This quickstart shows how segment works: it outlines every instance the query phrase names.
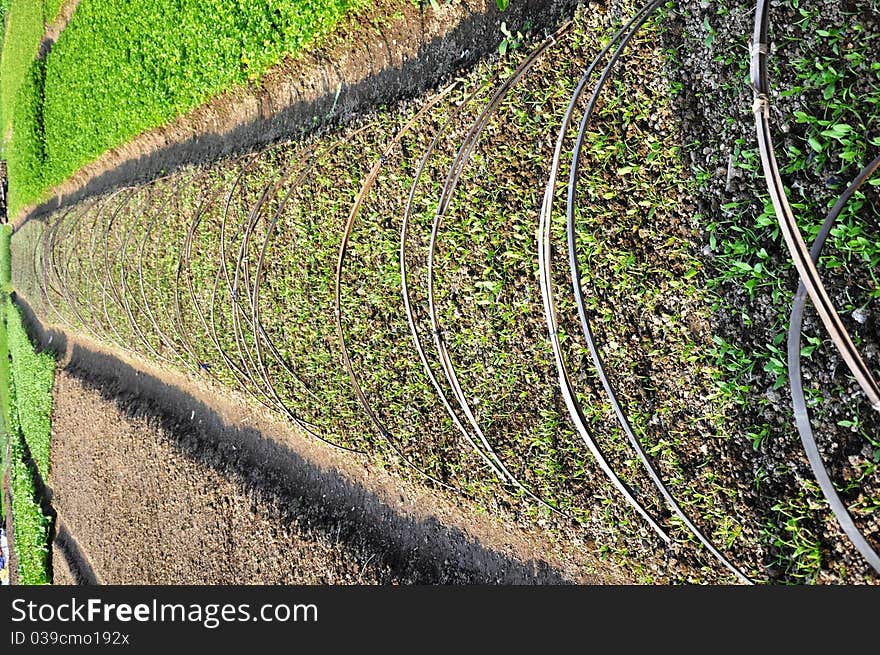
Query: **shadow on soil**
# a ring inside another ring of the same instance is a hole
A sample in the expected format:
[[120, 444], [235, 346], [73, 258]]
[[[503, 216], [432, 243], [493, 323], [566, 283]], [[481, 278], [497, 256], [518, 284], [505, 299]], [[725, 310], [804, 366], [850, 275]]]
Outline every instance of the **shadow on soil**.
[[456, 527], [445, 525], [433, 517], [418, 521], [395, 510], [374, 493], [352, 482], [337, 471], [322, 468], [255, 428], [229, 424], [217, 411], [184, 391], [113, 357], [69, 342], [64, 332], [44, 328], [26, 301], [16, 298], [32, 337], [44, 350], [52, 351], [66, 371], [116, 405], [130, 418], [152, 417], [158, 420], [176, 450], [253, 490], [282, 511], [281, 519], [303, 521], [355, 552], [368, 552], [391, 571], [391, 583], [419, 584], [456, 583], [479, 584], [567, 584], [571, 581], [543, 560], [522, 562], [486, 547]]

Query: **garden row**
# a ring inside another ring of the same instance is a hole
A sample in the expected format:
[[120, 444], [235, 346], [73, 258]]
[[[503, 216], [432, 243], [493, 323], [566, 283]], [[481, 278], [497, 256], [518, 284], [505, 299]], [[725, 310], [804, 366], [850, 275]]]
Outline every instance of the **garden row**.
[[[487, 509], [511, 504], [524, 519], [597, 540], [601, 549], [637, 569], [658, 553], [678, 561], [663, 572], [643, 568], [643, 579], [716, 579], [724, 573], [667, 509], [620, 431], [591, 365], [570, 294], [558, 290], [555, 298], [565, 359], [591, 432], [625, 484], [672, 536], [675, 547], [670, 552], [619, 496], [574, 430], [562, 401], [542, 308], [534, 238], [555, 134], [577, 81], [603, 32], [601, 14], [582, 14], [488, 116], [468, 164], [459, 170], [452, 163], [491, 95], [512, 73], [512, 59], [481, 66], [437, 100], [377, 113], [333, 134], [175, 175], [89, 201], [28, 228], [16, 237], [20, 275], [30, 272], [28, 298], [44, 297], [43, 315], [92, 332], [93, 336], [246, 392], [328, 442], [367, 453], [406, 475], [427, 476], [475, 499]], [[701, 242], [707, 223], [697, 212], [700, 182], [687, 171], [672, 100], [684, 90], [668, 83], [658, 42], [669, 36], [655, 25], [635, 42], [599, 103], [577, 182], [578, 256], [596, 340], [633, 429], [681, 507], [713, 542], [753, 578], [814, 579], [818, 573], [863, 580], [864, 565], [846, 549], [821, 503], [797, 504], [809, 490], [808, 474], [784, 463], [802, 461], [787, 416], [777, 415], [771, 429], [784, 436], [769, 450], [755, 436], [764, 385], [761, 353], [750, 353], [749, 375], [730, 363], [733, 338], [720, 290], [727, 281], [728, 259], [707, 257], [703, 245], [727, 247], [735, 227]], [[571, 289], [563, 259], [564, 223], [557, 213], [551, 225], [556, 290]], [[877, 497], [876, 482], [870, 475], [850, 477], [845, 491], [855, 498]], [[778, 252], [764, 264], [768, 279], [785, 280], [787, 264]], [[763, 213], [763, 202], [751, 185], [752, 206], [743, 205], [739, 227]], [[786, 508], [797, 506], [794, 535]], [[866, 502], [859, 514], [870, 523], [873, 511]], [[401, 248], [402, 217], [408, 224]], [[434, 221], [443, 200], [443, 221]]]
[[58, 12], [59, 0], [46, 3], [31, 0], [12, 4], [0, 68], [0, 111], [4, 135], [10, 139], [3, 148], [9, 167], [11, 217], [24, 206], [42, 199], [46, 191], [107, 150], [124, 143], [139, 133], [165, 124], [228, 89], [253, 82], [285, 56], [295, 55], [333, 30], [346, 17], [369, 6], [371, 0], [291, 1], [152, 0], [134, 3], [118, 0], [83, 0], [44, 60], [35, 58], [46, 22]]
[[1, 513], [11, 512], [14, 538], [13, 542], [18, 565], [17, 576], [19, 584], [44, 584], [52, 582], [48, 541], [52, 522], [45, 511], [45, 482], [48, 478], [54, 360], [50, 354], [36, 353], [25, 329], [20, 312], [10, 298], [9, 267], [9, 227], [3, 226], [0, 241], [0, 273], [4, 276], [0, 309], [0, 402], [3, 410], [0, 419], [3, 476], [8, 480], [12, 507], [0, 507]]
[[[78, 327], [99, 339], [244, 392], [323, 440], [363, 452], [403, 474], [453, 488], [491, 511], [500, 504], [569, 538], [588, 538], [647, 580], [719, 580], [725, 573], [667, 508], [622, 433], [594, 370], [574, 305], [565, 257], [564, 184], [559, 185], [550, 228], [555, 311], [562, 354], [590, 433], [628, 489], [673, 538], [669, 549], [613, 488], [570, 421], [547, 332], [535, 237], [556, 134], [579, 77], [605, 36], [608, 15], [580, 12], [571, 28], [543, 49], [526, 75], [501, 96], [496, 110], [481, 114], [524, 56], [518, 49], [463, 76], [444, 95], [377, 112], [333, 133], [107, 194], [28, 225], [16, 236], [17, 284], [47, 319]], [[669, 12], [634, 41], [598, 102], [576, 178], [576, 254], [595, 340], [633, 431], [682, 509], [726, 556], [756, 581], [867, 581], [873, 575], [836, 526], [807, 465], [783, 396], [787, 378], [781, 350], [795, 279], [756, 171], [752, 128], [737, 83], [749, 66], [734, 39], [750, 34], [751, 9], [746, 2], [707, 9], [699, 26], [688, 12]], [[801, 194], [797, 202], [809, 238], [853, 169], [869, 161], [877, 129], [875, 24], [785, 5], [787, 56], [774, 59], [774, 79], [791, 92], [775, 98], [785, 129], [786, 174]], [[850, 378], [837, 374], [837, 359], [809, 316], [805, 349], [809, 401], [832, 476], [858, 525], [871, 541], [878, 532], [877, 421]], [[869, 318], [877, 295], [877, 243], [865, 236], [876, 222], [876, 187], [865, 187], [848, 207], [821, 263], [857, 342], [871, 354], [877, 347]], [[696, 74], [695, 61], [716, 61], [719, 75]], [[482, 129], [472, 150], [460, 148]], [[631, 10], [614, 4], [609, 14]]]

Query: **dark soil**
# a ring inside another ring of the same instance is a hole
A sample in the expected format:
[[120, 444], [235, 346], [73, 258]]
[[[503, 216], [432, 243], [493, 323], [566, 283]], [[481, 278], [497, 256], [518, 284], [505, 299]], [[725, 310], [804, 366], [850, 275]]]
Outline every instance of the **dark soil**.
[[[273, 424], [212, 394], [212, 406], [205, 405], [206, 393], [194, 389], [194, 395], [79, 342], [67, 351], [66, 365], [56, 376], [51, 479], [56, 509], [102, 583], [178, 584], [303, 583], [327, 584], [446, 583], [602, 583], [627, 581], [604, 564], [597, 564], [587, 545], [555, 544], [539, 532], [513, 528], [473, 515], [447, 498], [408, 486], [352, 457], [310, 445], [289, 431], [269, 436], [247, 425], [258, 423], [267, 428]], [[60, 567], [60, 580], [71, 582], [76, 576]], [[54, 346], [65, 342], [62, 334], [53, 333]]]

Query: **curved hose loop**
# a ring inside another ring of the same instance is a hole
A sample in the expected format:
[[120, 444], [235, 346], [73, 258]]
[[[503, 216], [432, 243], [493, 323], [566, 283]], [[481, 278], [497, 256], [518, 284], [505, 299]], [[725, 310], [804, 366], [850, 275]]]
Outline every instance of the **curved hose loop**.
[[[202, 222], [205, 212], [211, 203], [202, 205], [201, 210], [196, 212], [189, 227], [186, 240], [187, 281], [187, 288], [190, 299], [200, 323], [216, 351], [226, 360], [225, 351], [218, 339], [215, 324], [209, 321], [195, 292], [194, 282], [189, 263], [192, 255], [192, 245], [196, 233]], [[235, 162], [240, 168], [229, 193], [225, 205], [227, 210], [231, 195], [240, 182], [245, 173], [256, 159], [256, 155], [248, 154], [238, 158]], [[209, 301], [210, 309], [213, 317], [214, 294], [219, 283], [220, 270], [218, 266], [214, 284], [212, 288], [212, 295]], [[199, 368], [209, 373], [214, 380], [220, 381], [218, 377], [210, 368], [199, 362]], [[220, 194], [220, 184], [218, 188], [216, 199]], [[233, 376], [237, 378], [233, 371]]]
[[503, 468], [498, 466], [493, 458], [478, 445], [453, 408], [431, 367], [417, 328], [415, 315], [409, 291], [408, 272], [406, 260], [408, 229], [417, 187], [429, 160], [444, 133], [467, 105], [476, 97], [480, 89], [474, 90], [462, 104], [453, 108], [445, 123], [436, 133], [418, 165], [408, 196], [401, 224], [399, 258], [401, 277], [401, 291], [407, 320], [413, 341], [424, 370], [454, 425], [461, 433], [470, 447], [492, 471], [499, 480], [506, 480]]
[[[147, 349], [157, 361], [171, 366], [175, 366], [175, 360], [167, 356], [151, 341], [150, 336], [162, 340], [157, 331], [156, 322], [145, 296], [144, 281], [144, 265], [143, 261], [151, 223], [157, 220], [157, 216], [164, 212], [174, 193], [173, 185], [163, 190], [157, 189], [157, 183], [149, 183], [152, 188], [144, 207], [140, 212], [139, 222], [143, 227], [141, 236], [135, 239], [136, 246], [132, 258], [132, 267], [136, 280], [130, 291], [127, 278], [133, 271], [129, 271], [123, 276], [125, 305], [136, 310], [139, 318], [145, 318], [149, 326], [142, 326], [136, 318], [133, 322], [138, 325], [137, 332], [141, 335]], [[134, 224], [129, 231], [134, 233]], [[126, 248], [126, 259], [129, 252]]]
[[53, 292], [57, 298], [62, 298], [61, 291], [51, 283], [49, 273], [52, 269], [51, 262], [52, 262], [50, 245], [52, 241], [52, 235], [67, 218], [73, 210], [72, 206], [57, 219], [52, 225], [47, 225], [42, 234], [40, 240], [35, 246], [35, 252], [40, 250], [40, 270], [37, 278], [44, 298], [44, 306], [48, 305], [59, 319], [60, 324], [65, 324], [69, 322], [60, 312], [52, 298]]
[[627, 486], [614, 471], [587, 427], [587, 421], [569, 376], [562, 349], [556, 304], [554, 298], [550, 231], [553, 211], [553, 205], [561, 163], [562, 152], [578, 101], [602, 58], [644, 17], [655, 10], [664, 0], [655, 0], [640, 9], [612, 38], [596, 56], [587, 69], [576, 87], [560, 127], [541, 209], [538, 233], [538, 260], [539, 276], [546, 322], [556, 365], [560, 389], [574, 425], [603, 472], [626, 501], [648, 524], [657, 535], [667, 544], [671, 543], [671, 539], [666, 532], [633, 495]]
[[[265, 185], [257, 201], [249, 211], [235, 265], [232, 296], [233, 314], [233, 330], [242, 364], [255, 386], [262, 385], [266, 388], [260, 390], [279, 411], [285, 414], [299, 426], [312, 435], [314, 426], [309, 426], [293, 412], [282, 400], [273, 385], [262, 354], [261, 341], [266, 335], [264, 327], [258, 320], [258, 312], [255, 308], [253, 300], [254, 289], [248, 263], [251, 239], [262, 217], [262, 210], [270, 198], [275, 197], [283, 185], [289, 180], [294, 164], [302, 165], [301, 157], [295, 162], [288, 163], [276, 182]], [[253, 339], [253, 346], [249, 346], [241, 325], [243, 319], [248, 326]], [[270, 349], [274, 354], [278, 352], [272, 343]], [[293, 373], [294, 378], [301, 383], [299, 377]], [[307, 393], [311, 393], [311, 389], [306, 388]], [[299, 176], [297, 183], [303, 178]], [[263, 246], [267, 245], [264, 239]], [[244, 299], [238, 300], [243, 295]]]
[[364, 181], [347, 218], [340, 246], [335, 275], [335, 321], [342, 359], [359, 402], [378, 433], [388, 444], [400, 459], [427, 479], [444, 488], [457, 492], [456, 488], [432, 475], [415, 464], [403, 451], [394, 437], [376, 414], [367, 398], [352, 364], [346, 342], [342, 319], [341, 290], [344, 261], [354, 224], [364, 200], [374, 184], [386, 160], [398, 146], [401, 140], [424, 115], [455, 88], [456, 84], [452, 84], [430, 99], [404, 126], [391, 140], [373, 166]]
[[128, 187], [122, 190], [128, 193], [114, 211], [108, 222], [104, 235], [103, 275], [100, 283], [103, 313], [109, 327], [116, 339], [115, 343], [124, 350], [133, 351], [132, 345], [117, 331], [116, 323], [110, 317], [108, 305], [108, 299], [124, 313], [124, 307], [113, 280], [112, 267], [121, 248], [117, 248], [111, 259], [109, 236], [121, 212], [126, 208], [138, 189], [134, 187]]
[[523, 79], [544, 52], [569, 30], [572, 23], [567, 22], [533, 51], [495, 92], [468, 132], [449, 170], [434, 217], [428, 249], [427, 268], [427, 291], [429, 312], [435, 347], [438, 353], [443, 372], [463, 413], [480, 442], [503, 475], [502, 479], [522, 491], [525, 495], [553, 512], [571, 519], [575, 518], [541, 498], [528, 488], [508, 469], [489, 442], [480, 426], [461, 386], [444, 338], [436, 306], [434, 268], [437, 240], [442, 220], [448, 209], [461, 176], [483, 131], [508, 92]]
[[[50, 234], [49, 251], [49, 264], [58, 283], [60, 294], [60, 300], [65, 303], [70, 312], [64, 322], [77, 321], [96, 338], [100, 338], [98, 334], [98, 328], [89, 323], [82, 312], [78, 296], [71, 291], [69, 283], [69, 277], [71, 273], [74, 249], [67, 251], [58, 245], [74, 241], [68, 237], [77, 228], [84, 217], [98, 201], [96, 201], [68, 220], [66, 226], [64, 221], [59, 221]], [[77, 273], [81, 278], [85, 269], [81, 257], [77, 257]], [[94, 250], [95, 234], [97, 230], [91, 229], [90, 253]], [[99, 213], [103, 204], [108, 199], [106, 196], [100, 199]], [[90, 257], [86, 257], [86, 261], [91, 265]], [[90, 304], [90, 317], [94, 314]], [[59, 239], [59, 235], [65, 235], [65, 239]]]
[[[191, 340], [193, 336], [185, 328], [181, 306], [181, 279], [186, 260], [184, 254], [187, 244], [191, 245], [189, 228], [178, 248], [173, 296], [174, 314], [173, 319], [174, 329], [181, 344], [195, 363], [195, 371], [205, 370], [199, 356]], [[203, 207], [215, 197], [219, 183], [215, 183], [204, 190], [198, 202], [194, 212], [194, 216], [199, 216], [203, 210]]]
[[769, 78], [767, 68], [769, 53], [768, 35], [769, 17], [769, 5], [767, 0], [757, 0], [754, 31], [751, 49], [751, 81], [754, 93], [754, 110], [758, 144], [762, 166], [768, 189], [781, 231], [793, 262], [819, 317], [845, 363], [866, 395], [873, 409], [880, 412], [880, 386], [855, 346], [824, 286], [801, 233], [792, 209], [789, 203], [773, 149], [769, 117]]
[[[263, 343], [267, 346], [276, 363], [281, 366], [312, 399], [318, 401], [317, 397], [312, 389], [295, 371], [290, 363], [284, 358], [262, 323], [260, 312], [260, 288], [262, 284], [264, 265], [272, 235], [292, 193], [300, 186], [314, 167], [316, 144], [313, 143], [297, 156], [293, 164], [287, 167], [284, 174], [278, 181], [271, 195], [275, 195], [282, 186], [287, 185], [287, 190], [279, 201], [278, 206], [267, 223], [265, 237], [258, 253], [252, 284], [249, 276], [245, 281], [249, 293], [252, 318], [255, 329], [255, 350], [258, 368], [266, 386], [284, 413], [308, 434], [333, 447], [350, 452], [364, 454], [360, 451], [337, 444], [321, 436], [317, 427], [296, 414], [285, 402], [277, 391], [263, 353]], [[294, 177], [294, 165], [300, 168]], [[293, 177], [293, 182], [287, 182]]]
[[55, 252], [53, 249], [54, 235], [60, 228], [64, 221], [68, 220], [69, 211], [44, 231], [42, 239], [41, 273], [42, 277], [41, 285], [46, 295], [46, 303], [51, 308], [61, 324], [69, 324], [72, 320], [70, 316], [64, 316], [59, 308], [60, 303], [66, 303], [63, 288], [63, 284], [58, 277]]
[[166, 207], [179, 195], [182, 182], [181, 180], [169, 190], [166, 196], [155, 211], [151, 211], [151, 216], [140, 239], [137, 251], [136, 268], [141, 306], [155, 335], [168, 351], [172, 352], [173, 358], [161, 353], [160, 360], [171, 366], [176, 366], [177, 362], [182, 362], [185, 367], [190, 368], [189, 362], [181, 355], [175, 345], [160, 326], [147, 296], [145, 280], [144, 263], [146, 247], [154, 228], [165, 215]]
[[[166, 297], [162, 302], [162, 306], [165, 310], [162, 317], [167, 329], [161, 329], [159, 333], [166, 337], [170, 348], [176, 357], [190, 373], [197, 373], [200, 369], [198, 365], [198, 359], [193, 353], [193, 349], [189, 340], [191, 336], [177, 323], [175, 311], [176, 304]], [[184, 190], [190, 188], [198, 188], [202, 179], [207, 176], [208, 169], [202, 167], [189, 175], [184, 184], [180, 182], [175, 188], [177, 192], [172, 194], [172, 209], [168, 216], [171, 220], [163, 220], [160, 224], [159, 236], [156, 242], [157, 246], [163, 243], [163, 234], [169, 231], [176, 223], [175, 219], [182, 217], [185, 211], [184, 204]], [[158, 264], [160, 259], [158, 251], [154, 249], [155, 273], [155, 281], [157, 288], [161, 288], [161, 274]], [[175, 286], [174, 298], [177, 299], [177, 290]], [[169, 239], [169, 244], [174, 242]]]
[[221, 254], [221, 268], [220, 273], [226, 282], [226, 287], [230, 297], [230, 318], [237, 357], [236, 366], [244, 379], [249, 385], [249, 393], [263, 405], [275, 411], [284, 411], [282, 407], [275, 402], [271, 394], [263, 390], [253, 371], [254, 361], [246, 344], [239, 316], [245, 311], [240, 301], [239, 276], [245, 251], [249, 234], [258, 220], [259, 210], [266, 198], [271, 185], [267, 184], [263, 189], [255, 205], [249, 208], [243, 221], [239, 224], [231, 238], [230, 244], [241, 238], [242, 242], [235, 260], [235, 267], [232, 278], [229, 274], [226, 235], [226, 224], [228, 213], [224, 214], [221, 230], [220, 248]]
[[[197, 299], [193, 285], [191, 266], [192, 249], [195, 233], [202, 221], [205, 212], [216, 200], [222, 191], [223, 179], [216, 181], [206, 189], [199, 200], [178, 251], [178, 263], [175, 274], [174, 303], [175, 329], [181, 342], [196, 365], [197, 370], [206, 372], [214, 381], [220, 382], [219, 378], [202, 359], [192, 341], [193, 335], [189, 334], [184, 325], [181, 299], [182, 279], [185, 275], [189, 299], [204, 333], [211, 339], [210, 330], [201, 307]], [[248, 154], [232, 160], [237, 163], [250, 158], [255, 158], [255, 155]], [[219, 349], [220, 344], [214, 344]]]
[[[117, 303], [121, 306], [125, 318], [128, 322], [129, 333], [146, 345], [149, 352], [151, 349], [147, 340], [134, 317], [128, 297], [126, 260], [128, 253], [128, 247], [131, 242], [133, 233], [143, 215], [143, 210], [140, 206], [133, 216], [131, 210], [128, 210], [129, 220], [124, 227], [124, 234], [118, 254], [118, 282], [111, 274], [110, 279], [111, 289], [117, 297]], [[151, 192], [146, 186], [140, 185], [126, 202], [131, 203], [135, 197], [139, 197], [143, 193]], [[128, 349], [134, 352], [138, 351], [133, 338], [128, 345]]]
[[[30, 265], [29, 274], [33, 285], [35, 285], [39, 294], [39, 298], [33, 297], [28, 298], [32, 302], [39, 303], [41, 312], [45, 314], [45, 303], [40, 270], [41, 271], [42, 265], [38, 263], [41, 257], [41, 249], [40, 247], [43, 242], [45, 233], [49, 226], [46, 221], [39, 221], [42, 227], [37, 238], [36, 234], [32, 240], [33, 251], [22, 254], [27, 257]], [[65, 216], [70, 211], [69, 207], [61, 216]]]
[[[62, 278], [59, 263], [59, 254], [56, 247], [56, 235], [64, 226], [65, 221], [72, 222], [68, 213], [60, 220], [53, 224], [44, 236], [44, 250], [43, 261], [45, 286], [46, 290], [54, 290], [57, 296], [56, 301], [52, 301], [51, 294], [47, 295], [47, 300], [54, 310], [62, 324], [70, 324], [78, 320], [70, 305], [67, 295], [68, 291]], [[67, 315], [62, 314], [59, 307], [63, 305], [67, 308]], [[90, 328], [86, 326], [85, 329], [91, 332]], [[53, 278], [57, 284], [51, 283]]]
[[[43, 287], [42, 272], [42, 250], [41, 246], [43, 245], [45, 232], [50, 227], [45, 223], [43, 223], [43, 228], [38, 239], [34, 239], [34, 248], [30, 258], [32, 279], [37, 286], [39, 293], [40, 312], [45, 313], [45, 295]], [[69, 209], [62, 214], [65, 215], [70, 211]]]
[[228, 215], [235, 192], [242, 183], [245, 175], [257, 161], [257, 154], [245, 158], [241, 169], [225, 198], [221, 219], [219, 239], [219, 261], [212, 286], [210, 297], [208, 301], [208, 326], [212, 341], [240, 388], [257, 400], [262, 404], [262, 400], [257, 395], [252, 393], [247, 383], [247, 375], [235, 361], [220, 340], [217, 325], [217, 297], [221, 281], [225, 276], [227, 280], [226, 288], [231, 289], [226, 270], [226, 253], [225, 246]]
[[[248, 373], [241, 369], [220, 342], [217, 328], [216, 315], [217, 293], [221, 279], [224, 275], [225, 259], [221, 258], [221, 264], [217, 269], [211, 291], [208, 310], [210, 317], [206, 317], [205, 311], [195, 292], [192, 273], [189, 266], [192, 254], [192, 246], [196, 232], [203, 220], [206, 210], [220, 194], [221, 186], [219, 182], [205, 197], [196, 210], [188, 228], [182, 247], [184, 254], [186, 282], [188, 295], [200, 323], [209, 340], [226, 364], [229, 371], [241, 389], [248, 395], [265, 407], [277, 411], [278, 407], [264, 399], [249, 386], [248, 382], [253, 382]], [[225, 239], [226, 221], [232, 198], [247, 172], [258, 161], [258, 154], [249, 153], [234, 160], [241, 167], [230, 189], [226, 194], [221, 225], [221, 251], [225, 258]], [[218, 384], [222, 382], [216, 373], [204, 362], [199, 357], [194, 348], [190, 353], [197, 362], [198, 370], [207, 372]]]
[[[178, 288], [180, 284], [180, 277], [185, 274], [188, 296], [202, 329], [213, 346], [226, 363], [240, 387], [249, 393], [245, 380], [248, 376], [234, 364], [223, 346], [220, 344], [213, 315], [217, 289], [222, 272], [218, 266], [210, 301], [213, 322], [209, 322], [195, 291], [194, 282], [191, 269], [192, 248], [196, 233], [202, 222], [207, 210], [221, 194], [223, 182], [218, 182], [205, 195], [194, 213], [181, 247], [181, 252], [177, 274]], [[236, 159], [235, 163], [241, 165], [228, 196], [223, 210], [227, 213], [232, 196], [246, 173], [259, 157], [253, 153], [249, 153]], [[207, 363], [203, 362], [193, 346], [190, 353], [196, 361], [199, 369], [205, 372], [218, 383], [223, 383]], [[255, 396], [258, 401], [265, 406], [274, 409], [271, 404], [267, 404], [259, 397]], [[179, 294], [176, 293], [176, 303], [179, 308]], [[182, 330], [182, 323], [178, 320], [178, 329]]]
[[[839, 525], [857, 550], [876, 572], [880, 574], [880, 556], [856, 526], [846, 506], [839, 496], [824, 465], [813, 431], [804, 393], [801, 366], [801, 331], [807, 296], [806, 288], [802, 280], [794, 297], [787, 340], [787, 358], [795, 421], [802, 444], [815, 477]], [[817, 264], [827, 237], [850, 198], [874, 173], [880, 166], [880, 156], [865, 167], [837, 201], [828, 214], [814, 242], [810, 253], [813, 264]]]
[[[218, 335], [217, 320], [217, 294], [220, 287], [221, 279], [225, 279], [227, 290], [232, 294], [232, 283], [228, 273], [226, 247], [226, 237], [228, 217], [232, 201], [236, 191], [242, 183], [244, 176], [258, 160], [258, 155], [252, 155], [243, 167], [226, 197], [221, 218], [219, 241], [220, 249], [220, 265], [217, 270], [212, 287], [209, 303], [209, 324], [212, 340], [222, 358], [241, 389], [258, 403], [274, 411], [279, 409], [264, 399], [252, 388], [253, 382], [245, 371], [233, 360], [231, 355], [221, 343]], [[236, 235], [241, 231], [242, 226], [239, 226]]]
[[572, 287], [582, 330], [595, 369], [620, 425], [653, 483], [674, 512], [690, 532], [711, 554], [743, 583], [752, 584], [750, 579], [720, 552], [694, 523], [674, 498], [636, 436], [628, 418], [620, 403], [613, 385], [608, 377], [591, 328], [585, 305], [584, 291], [581, 282], [581, 270], [577, 255], [577, 242], [575, 218], [577, 198], [577, 185], [580, 169], [580, 155], [583, 149], [587, 129], [601, 93], [616, 64], [630, 40], [634, 37], [642, 26], [661, 5], [655, 1], [639, 18], [621, 39], [608, 61], [598, 80], [583, 114], [573, 148], [567, 192], [567, 240]]
[[[262, 207], [268, 200], [270, 196], [275, 194], [280, 185], [276, 182], [275, 184], [266, 184], [256, 202], [250, 209], [245, 220], [242, 224], [242, 236], [235, 262], [232, 291], [231, 313], [233, 332], [239, 359], [245, 372], [257, 391], [265, 398], [267, 403], [284, 414], [284, 403], [278, 403], [271, 389], [267, 390], [263, 386], [272, 387], [267, 383], [247, 342], [245, 331], [242, 326], [242, 322], [247, 323], [254, 340], [259, 338], [256, 325], [248, 314], [251, 295], [247, 261], [250, 238], [260, 220]], [[239, 300], [239, 296], [244, 296], [244, 300]]]
[[[118, 228], [122, 233], [118, 246], [112, 256], [108, 255], [111, 268], [118, 267], [120, 272], [124, 272], [124, 258], [134, 225], [125, 220], [133, 214], [130, 206], [136, 197], [144, 191], [144, 186], [140, 186], [126, 188], [131, 191], [115, 211], [113, 220], [119, 224]], [[111, 300], [125, 312], [125, 303], [121, 283], [117, 284], [117, 280], [112, 271], [108, 271], [107, 286], [111, 296]], [[136, 220], [141, 212], [135, 212]]]
[[[118, 189], [98, 201], [95, 205], [95, 209], [89, 230], [90, 238], [89, 248], [85, 259], [93, 282], [91, 289], [96, 292], [101, 288], [102, 278], [95, 260], [100, 252], [100, 247], [103, 231], [99, 227], [109, 203], [123, 193], [125, 189]], [[98, 317], [98, 311], [95, 305], [99, 300], [95, 298], [88, 302], [89, 312], [92, 324], [86, 323], [78, 308], [79, 304], [78, 291], [82, 285], [76, 284], [77, 292], [68, 292], [68, 303], [77, 317], [97, 339], [107, 342], [113, 342], [113, 338], [104, 324]], [[71, 251], [64, 269], [68, 277], [71, 269], [69, 263], [76, 249], [72, 245], [78, 240], [67, 238], [64, 243], [71, 244]], [[86, 213], [91, 213], [91, 206], [87, 212], [79, 216], [76, 221], [75, 227], [79, 230], [79, 224]], [[77, 260], [81, 262], [77, 272], [81, 277], [86, 267], [82, 265], [80, 258], [77, 254]], [[103, 304], [103, 295], [100, 300]]]

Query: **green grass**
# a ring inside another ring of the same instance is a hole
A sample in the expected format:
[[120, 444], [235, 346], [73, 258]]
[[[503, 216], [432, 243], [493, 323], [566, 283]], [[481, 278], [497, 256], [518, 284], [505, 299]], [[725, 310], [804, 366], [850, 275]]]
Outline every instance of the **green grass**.
[[8, 294], [12, 289], [12, 265], [10, 249], [12, 234], [12, 228], [10, 224], [5, 224], [0, 227], [0, 293]]
[[44, 8], [42, 0], [18, 0], [10, 3], [2, 52], [0, 59], [0, 127], [3, 131], [0, 135], [4, 141], [13, 123], [14, 106], [18, 91], [27, 78], [44, 32]]
[[[0, 230], [0, 388], [2, 451], [0, 472], [8, 469], [12, 496], [12, 512], [14, 524], [14, 545], [18, 559], [20, 585], [49, 584], [49, 558], [47, 541], [51, 521], [43, 515], [36, 479], [48, 480], [49, 449], [50, 441], [51, 393], [54, 376], [54, 360], [49, 354], [37, 354], [27, 336], [19, 311], [8, 295], [10, 287], [10, 225], [4, 225]], [[11, 458], [6, 462], [7, 443]]]
[[38, 498], [38, 493], [34, 480], [34, 473], [26, 459], [26, 446], [17, 426], [13, 424], [11, 431], [11, 479], [14, 546], [18, 561], [19, 584], [28, 585], [50, 584], [48, 539], [50, 520], [44, 516]]
[[9, 12], [10, 4], [10, 0], [0, 0], [0, 52], [2, 52], [2, 48], [5, 35], [5, 30], [6, 18]]
[[[9, 210], [21, 204], [23, 199], [38, 196], [44, 189], [45, 144], [43, 136], [42, 98], [45, 75], [45, 61], [35, 59], [18, 89], [13, 107], [14, 134], [5, 151], [8, 164], [7, 170], [9, 181]], [[13, 211], [8, 211], [8, 216], [14, 216]]]
[[[9, 436], [7, 411], [11, 406], [10, 376], [5, 314], [6, 300], [11, 289], [11, 263], [10, 248], [12, 229], [9, 224], [0, 226], [0, 481], [7, 471], [7, 448]], [[5, 519], [4, 494], [0, 491], [0, 520]]]
[[[9, 446], [9, 410], [11, 404], [10, 373], [9, 368], [7, 338], [6, 333], [5, 310], [6, 306], [5, 293], [0, 293], [0, 482], [7, 473], [7, 450]], [[5, 494], [0, 490], [0, 520], [5, 521]]]
[[[16, 112], [14, 93], [35, 75], [30, 66], [34, 48], [22, 44], [4, 58], [17, 81], [4, 95], [3, 113], [6, 127], [15, 110], [15, 127], [10, 154], [10, 215], [41, 198], [42, 193], [103, 153], [142, 132], [166, 124], [229, 88], [255, 81], [270, 67], [331, 32], [346, 16], [369, 5], [371, 0], [288, 1], [150, 0], [134, 3], [124, 0], [84, 0], [46, 59], [45, 88], [34, 85], [24, 92]], [[36, 10], [31, 18], [36, 32]]]

